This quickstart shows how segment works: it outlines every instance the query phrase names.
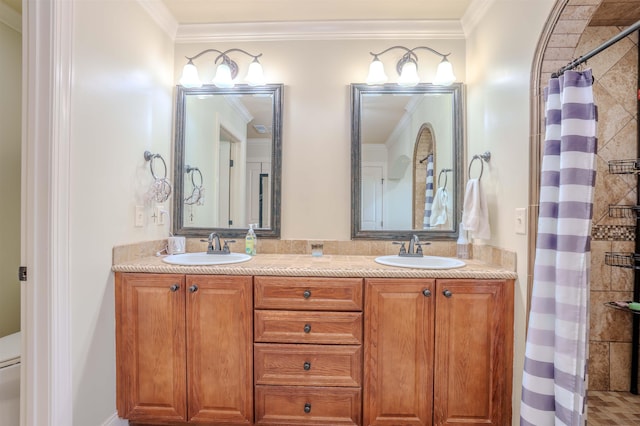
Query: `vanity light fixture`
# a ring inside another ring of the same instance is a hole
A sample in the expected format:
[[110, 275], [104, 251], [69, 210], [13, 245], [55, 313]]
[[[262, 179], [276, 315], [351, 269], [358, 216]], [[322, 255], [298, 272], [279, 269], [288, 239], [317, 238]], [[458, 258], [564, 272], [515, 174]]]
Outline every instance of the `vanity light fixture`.
[[183, 87], [190, 88], [201, 87], [202, 83], [198, 75], [197, 69], [192, 61], [207, 53], [212, 52], [219, 53], [213, 62], [217, 65], [215, 75], [211, 83], [220, 88], [230, 88], [234, 87], [234, 80], [237, 76], [238, 72], [238, 64], [230, 58], [228, 54], [232, 52], [241, 52], [253, 58], [253, 61], [249, 64], [249, 68], [245, 80], [249, 86], [257, 86], [264, 85], [265, 83], [262, 67], [258, 59], [263, 54], [253, 55], [241, 49], [233, 48], [223, 52], [216, 49], [207, 49], [191, 57], [186, 57], [188, 62], [183, 69], [182, 75], [179, 82]]
[[456, 78], [453, 72], [452, 66], [447, 58], [450, 53], [443, 54], [427, 46], [419, 46], [412, 49], [402, 46], [393, 46], [378, 53], [369, 52], [374, 57], [369, 69], [369, 73], [366, 81], [368, 85], [384, 84], [388, 79], [384, 71], [384, 67], [378, 56], [394, 49], [401, 49], [405, 51], [402, 57], [398, 62], [396, 67], [399, 77], [397, 81], [398, 85], [408, 87], [414, 86], [418, 84], [420, 80], [417, 71], [417, 64], [418, 58], [415, 51], [421, 49], [427, 50], [439, 56], [443, 59], [438, 66], [433, 84], [446, 86], [452, 84]]

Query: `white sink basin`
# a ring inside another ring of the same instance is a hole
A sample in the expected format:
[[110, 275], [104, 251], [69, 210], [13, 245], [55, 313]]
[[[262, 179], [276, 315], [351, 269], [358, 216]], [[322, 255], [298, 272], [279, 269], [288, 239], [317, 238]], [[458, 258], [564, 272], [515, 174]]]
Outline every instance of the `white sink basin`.
[[375, 262], [385, 265], [390, 266], [408, 268], [433, 269], [446, 269], [459, 268], [465, 266], [465, 262], [458, 259], [445, 257], [434, 256], [412, 257], [406, 257], [395, 255], [390, 255], [386, 256], [376, 257]]
[[189, 253], [170, 255], [162, 258], [162, 261], [170, 264], [183, 265], [221, 265], [245, 262], [251, 259], [251, 256], [243, 253], [217, 254], [208, 254], [205, 252], [197, 252], [195, 253]]

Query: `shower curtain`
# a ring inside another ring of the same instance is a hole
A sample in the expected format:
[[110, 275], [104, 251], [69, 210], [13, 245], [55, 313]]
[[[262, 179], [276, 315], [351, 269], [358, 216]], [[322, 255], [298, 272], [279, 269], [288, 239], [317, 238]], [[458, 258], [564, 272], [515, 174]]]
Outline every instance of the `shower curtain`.
[[434, 199], [433, 184], [433, 177], [434, 173], [433, 168], [433, 154], [429, 154], [427, 158], [426, 181], [425, 198], [425, 202], [423, 220], [423, 229], [430, 229], [430, 224], [432, 211], [432, 207]]
[[520, 425], [525, 426], [539, 426], [556, 425], [579, 426], [585, 424], [588, 339], [588, 318], [591, 227], [595, 178], [596, 126], [596, 109], [593, 98], [591, 69], [583, 71], [566, 71], [563, 76], [551, 79], [545, 91], [546, 103], [546, 130], [542, 165], [538, 230], [531, 302], [524, 365]]

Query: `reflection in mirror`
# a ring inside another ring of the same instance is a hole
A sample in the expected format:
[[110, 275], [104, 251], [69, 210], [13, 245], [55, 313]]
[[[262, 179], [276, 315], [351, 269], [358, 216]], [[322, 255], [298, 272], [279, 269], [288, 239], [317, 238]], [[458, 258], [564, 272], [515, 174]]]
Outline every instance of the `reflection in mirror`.
[[198, 88], [177, 87], [175, 158], [174, 177], [176, 189], [174, 200], [174, 235], [203, 236], [215, 231], [222, 237], [240, 237], [245, 235], [249, 224], [255, 224], [256, 234], [263, 237], [279, 237], [280, 227], [281, 125], [282, 85], [270, 85], [258, 87], [239, 85], [229, 89], [221, 89], [209, 84]]
[[412, 87], [402, 87], [395, 85], [379, 85], [351, 84], [352, 113], [352, 238], [409, 239], [414, 233], [425, 239], [449, 239], [457, 237], [463, 191], [462, 186], [463, 169], [462, 154], [463, 135], [462, 124], [462, 85], [440, 86], [422, 84]]

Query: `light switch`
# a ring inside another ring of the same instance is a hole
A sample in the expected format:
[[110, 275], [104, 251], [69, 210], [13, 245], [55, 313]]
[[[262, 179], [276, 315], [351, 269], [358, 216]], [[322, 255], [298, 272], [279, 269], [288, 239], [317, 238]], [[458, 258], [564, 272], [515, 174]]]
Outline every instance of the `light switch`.
[[527, 220], [526, 217], [526, 208], [515, 208], [515, 230], [516, 234], [520, 234], [525, 235], [526, 233]]
[[139, 205], [135, 206], [135, 226], [138, 227], [143, 227], [144, 225], [144, 206], [140, 206]]

